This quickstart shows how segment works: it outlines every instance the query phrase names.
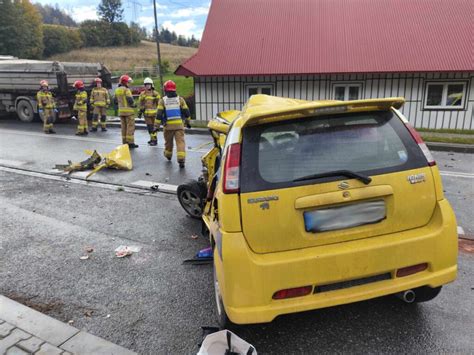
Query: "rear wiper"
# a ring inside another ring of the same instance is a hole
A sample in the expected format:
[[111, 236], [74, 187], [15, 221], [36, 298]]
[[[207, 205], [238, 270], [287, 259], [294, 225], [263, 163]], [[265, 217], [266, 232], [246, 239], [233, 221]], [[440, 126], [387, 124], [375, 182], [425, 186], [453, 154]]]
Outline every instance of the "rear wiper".
[[348, 170], [338, 170], [336, 171], [332, 171], [323, 173], [307, 175], [293, 180], [293, 182], [295, 182], [315, 179], [336, 176], [344, 176], [357, 179], [367, 185], [368, 184], [373, 180], [369, 177], [359, 173]]

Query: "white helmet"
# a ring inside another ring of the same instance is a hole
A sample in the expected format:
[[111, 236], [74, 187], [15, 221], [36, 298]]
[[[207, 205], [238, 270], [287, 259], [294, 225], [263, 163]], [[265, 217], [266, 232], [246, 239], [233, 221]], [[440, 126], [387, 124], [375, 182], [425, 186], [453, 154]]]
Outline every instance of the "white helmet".
[[151, 84], [153, 87], [153, 80], [150, 78], [148, 77], [144, 79], [144, 85], [149, 84]]

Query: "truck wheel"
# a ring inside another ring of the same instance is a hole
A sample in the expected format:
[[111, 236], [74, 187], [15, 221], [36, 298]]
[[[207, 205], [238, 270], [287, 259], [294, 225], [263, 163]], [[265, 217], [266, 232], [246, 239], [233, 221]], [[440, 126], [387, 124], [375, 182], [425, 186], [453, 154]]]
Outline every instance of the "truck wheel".
[[193, 218], [200, 219], [202, 215], [207, 191], [205, 185], [195, 180], [192, 180], [184, 184], [178, 186], [177, 193], [178, 199], [181, 205], [186, 212]]
[[216, 270], [215, 272], [215, 267], [214, 265], [213, 274], [215, 296], [217, 316], [217, 320], [219, 325], [221, 329], [228, 329], [235, 325], [235, 324], [231, 322], [226, 313], [222, 299], [221, 293], [220, 292], [219, 283], [217, 277]]
[[28, 123], [33, 121], [35, 117], [35, 114], [32, 106], [30, 102], [26, 100], [21, 100], [17, 103], [16, 107], [16, 111], [19, 118], [22, 122], [26, 122]]

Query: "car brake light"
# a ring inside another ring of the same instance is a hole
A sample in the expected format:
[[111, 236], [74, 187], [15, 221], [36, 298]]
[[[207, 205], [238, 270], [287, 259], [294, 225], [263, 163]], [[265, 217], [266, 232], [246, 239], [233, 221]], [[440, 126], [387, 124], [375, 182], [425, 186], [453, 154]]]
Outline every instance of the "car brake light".
[[238, 193], [240, 188], [240, 179], [239, 181], [240, 173], [240, 167], [241, 147], [240, 143], [236, 143], [230, 145], [227, 150], [227, 155], [224, 168], [223, 183], [223, 193]]
[[396, 275], [398, 277], [402, 277], [411, 275], [425, 270], [428, 268], [428, 264], [427, 263], [423, 263], [421, 264], [413, 265], [408, 267], [402, 268], [397, 270]]
[[281, 299], [291, 298], [304, 296], [310, 294], [312, 290], [312, 286], [305, 286], [303, 287], [285, 289], [275, 292], [272, 298], [276, 300]]
[[413, 138], [420, 148], [428, 162], [428, 165], [431, 166], [437, 165], [431, 153], [420, 135], [415, 129], [413, 126], [412, 126], [407, 122], [406, 121], [405, 125]]

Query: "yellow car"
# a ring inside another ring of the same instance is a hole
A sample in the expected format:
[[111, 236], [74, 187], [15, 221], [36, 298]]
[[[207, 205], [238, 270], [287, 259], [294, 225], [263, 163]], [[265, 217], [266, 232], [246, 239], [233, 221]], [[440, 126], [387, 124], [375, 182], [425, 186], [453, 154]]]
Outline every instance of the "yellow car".
[[457, 228], [454, 212], [444, 196], [438, 167], [422, 139], [398, 110], [404, 103], [404, 98], [395, 98], [349, 101], [304, 101], [261, 95], [251, 97], [241, 112], [231, 114], [224, 144], [209, 183], [206, 203], [202, 211], [202, 219], [209, 233], [214, 252], [215, 294], [220, 325], [225, 326], [230, 322], [241, 324], [269, 322], [280, 315], [361, 301], [395, 293], [407, 303], [432, 300], [440, 291], [441, 286], [455, 280], [457, 272]]

